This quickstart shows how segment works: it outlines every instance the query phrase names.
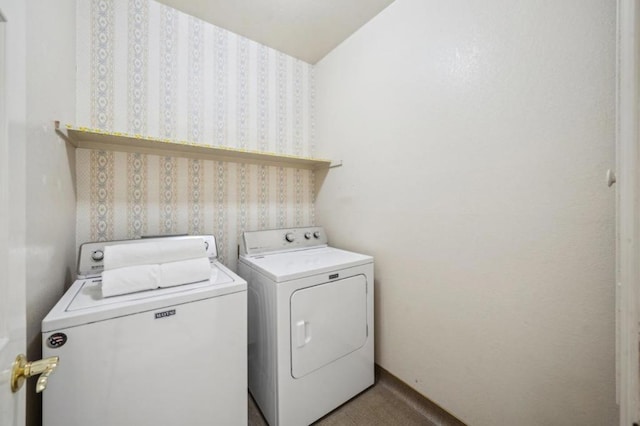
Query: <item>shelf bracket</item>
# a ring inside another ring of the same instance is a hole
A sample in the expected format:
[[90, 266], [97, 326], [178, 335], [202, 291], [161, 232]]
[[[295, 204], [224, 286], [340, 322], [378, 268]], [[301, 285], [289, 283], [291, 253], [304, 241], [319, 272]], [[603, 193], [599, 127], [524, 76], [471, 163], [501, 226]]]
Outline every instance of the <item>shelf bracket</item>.
[[60, 121], [56, 120], [55, 119], [54, 124], [55, 132], [66, 142], [70, 144], [75, 147], [77, 146], [74, 142], [65, 131], [60, 128]]

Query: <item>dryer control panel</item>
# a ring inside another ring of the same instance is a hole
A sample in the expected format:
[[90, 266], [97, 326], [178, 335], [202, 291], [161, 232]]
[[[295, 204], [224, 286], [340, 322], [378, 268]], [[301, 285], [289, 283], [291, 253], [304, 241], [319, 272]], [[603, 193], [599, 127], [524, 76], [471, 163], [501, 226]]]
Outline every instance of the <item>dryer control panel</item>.
[[328, 241], [325, 231], [322, 227], [314, 226], [316, 227], [307, 227], [289, 228], [244, 232], [241, 240], [240, 249], [240, 254], [247, 255], [251, 255], [290, 250], [295, 249], [301, 249], [327, 245]]

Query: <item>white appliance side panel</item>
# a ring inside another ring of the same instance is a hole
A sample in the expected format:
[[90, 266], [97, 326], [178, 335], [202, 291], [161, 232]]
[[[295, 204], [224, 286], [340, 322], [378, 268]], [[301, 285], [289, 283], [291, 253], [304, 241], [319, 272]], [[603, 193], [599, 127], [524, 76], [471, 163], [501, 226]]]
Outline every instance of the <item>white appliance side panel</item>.
[[290, 298], [291, 318], [291, 373], [294, 378], [300, 378], [362, 347], [367, 340], [367, 281], [364, 275], [355, 276], [295, 291]]
[[[49, 380], [47, 391], [43, 396], [43, 426], [119, 426], [123, 425], [154, 426], [161, 424], [203, 425], [208, 424], [235, 425], [247, 425], [247, 355], [246, 291], [228, 295], [88, 324], [63, 330], [68, 339], [62, 347], [54, 348], [47, 347], [47, 338], [56, 331], [43, 334], [43, 356], [60, 356], [59, 367]], [[176, 314], [156, 319], [156, 313], [172, 311]]]
[[248, 317], [249, 321], [248, 336], [248, 386], [256, 402], [269, 424], [273, 425], [277, 424], [277, 361], [276, 344], [277, 340], [276, 315], [276, 298], [275, 283], [253, 270], [244, 263], [240, 263], [239, 273], [248, 283]]

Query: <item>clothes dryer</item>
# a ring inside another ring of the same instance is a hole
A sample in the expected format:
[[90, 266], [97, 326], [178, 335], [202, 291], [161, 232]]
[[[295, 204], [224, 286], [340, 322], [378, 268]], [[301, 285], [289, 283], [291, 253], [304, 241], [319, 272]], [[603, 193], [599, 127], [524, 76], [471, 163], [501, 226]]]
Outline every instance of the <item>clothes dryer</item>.
[[374, 383], [373, 260], [371, 256], [355, 253], [328, 246], [326, 235], [322, 227], [308, 227], [248, 232], [244, 233], [240, 248], [239, 275], [248, 282], [249, 364], [249, 389], [270, 426], [292, 426], [308, 425], [342, 404]]

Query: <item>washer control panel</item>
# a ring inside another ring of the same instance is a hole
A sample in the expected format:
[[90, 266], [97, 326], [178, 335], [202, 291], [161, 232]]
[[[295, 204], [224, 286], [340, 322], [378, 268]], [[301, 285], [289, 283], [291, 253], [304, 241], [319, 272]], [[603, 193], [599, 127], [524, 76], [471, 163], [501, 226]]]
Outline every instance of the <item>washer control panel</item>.
[[241, 240], [240, 249], [240, 253], [251, 255], [284, 250], [307, 248], [318, 246], [327, 245], [328, 241], [325, 231], [322, 227], [304, 227], [300, 228], [291, 228], [244, 232]]
[[78, 267], [77, 274], [81, 277], [87, 277], [101, 274], [104, 268], [104, 251], [106, 246], [124, 244], [132, 244], [159, 241], [169, 239], [202, 239], [207, 256], [212, 260], [217, 257], [217, 250], [214, 235], [182, 235], [180, 236], [171, 236], [114, 241], [102, 242], [92, 242], [81, 244], [78, 259]]

